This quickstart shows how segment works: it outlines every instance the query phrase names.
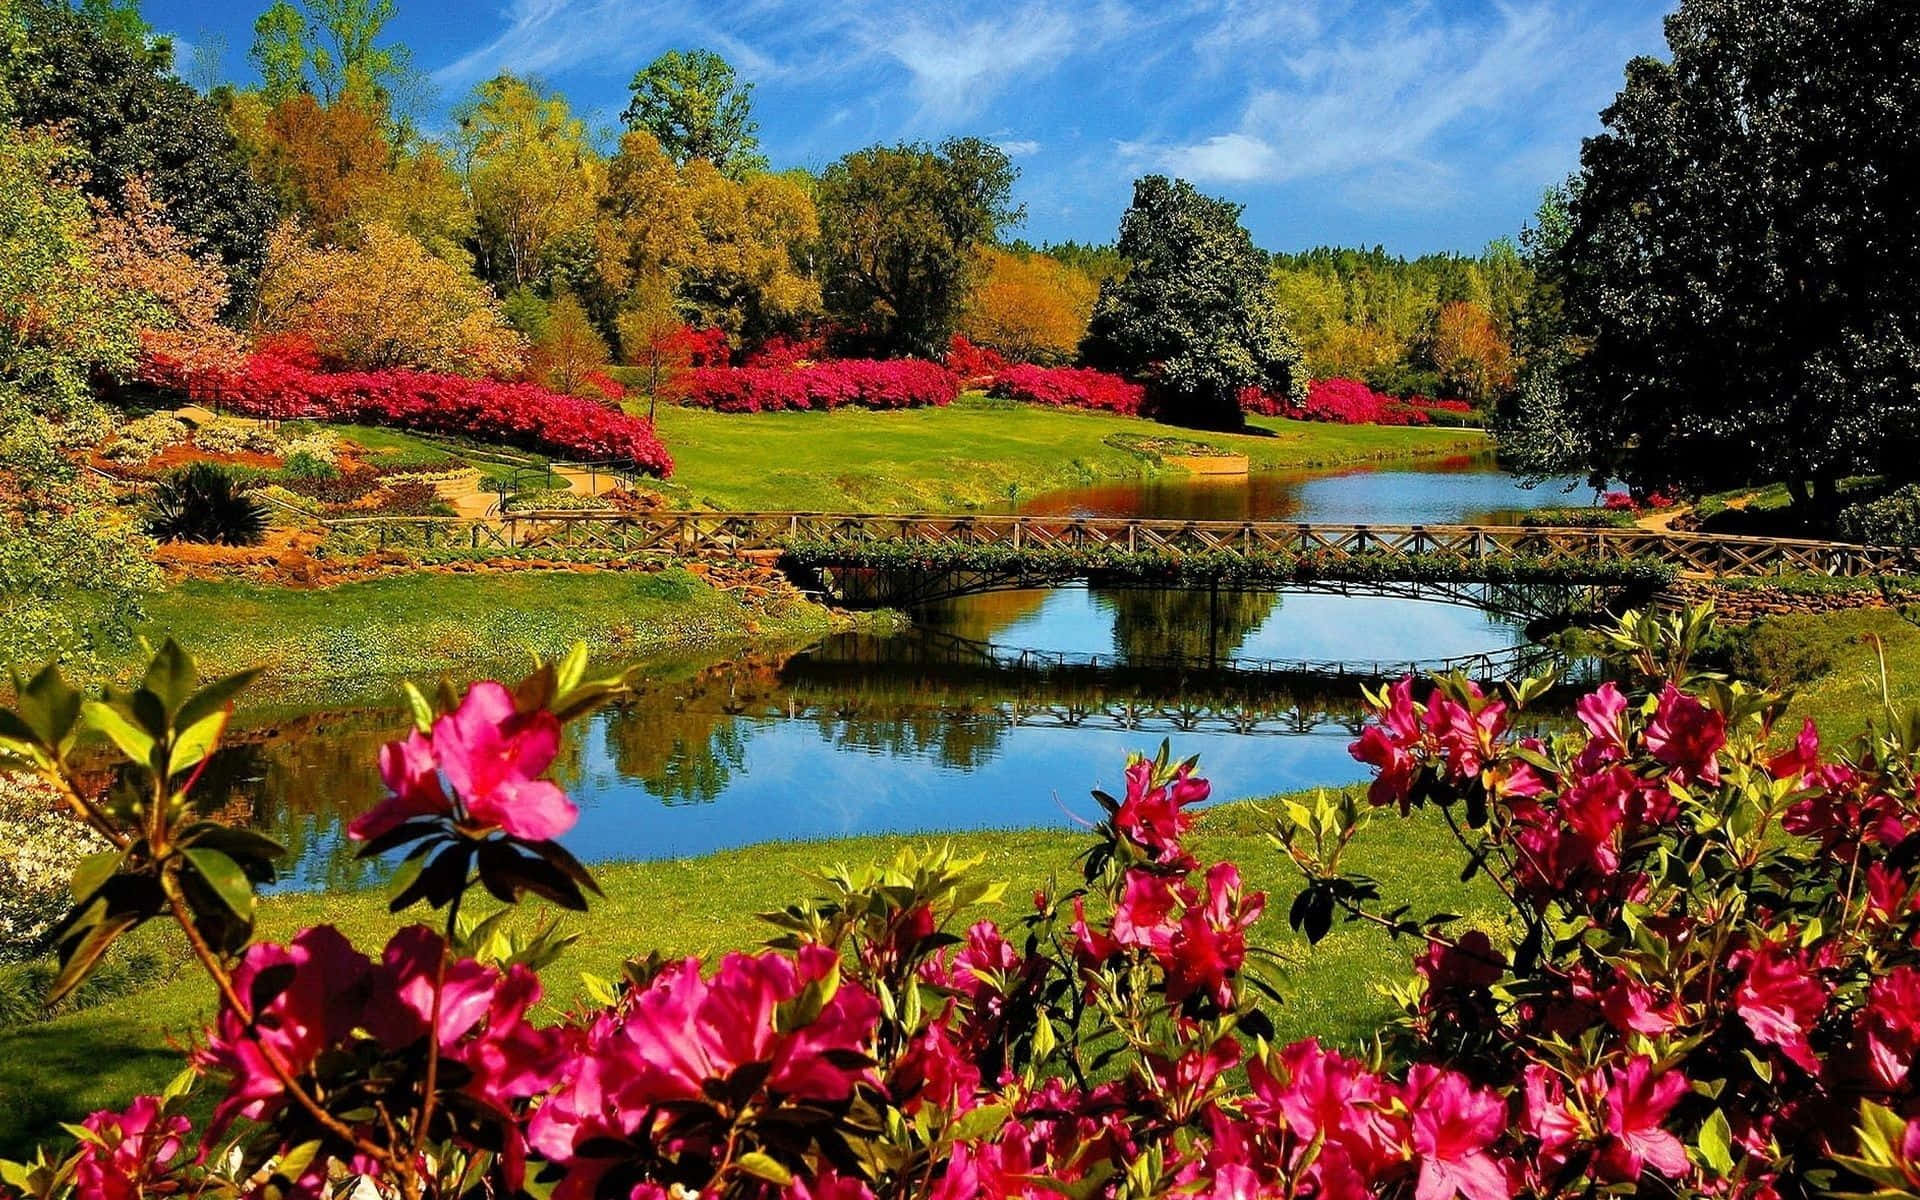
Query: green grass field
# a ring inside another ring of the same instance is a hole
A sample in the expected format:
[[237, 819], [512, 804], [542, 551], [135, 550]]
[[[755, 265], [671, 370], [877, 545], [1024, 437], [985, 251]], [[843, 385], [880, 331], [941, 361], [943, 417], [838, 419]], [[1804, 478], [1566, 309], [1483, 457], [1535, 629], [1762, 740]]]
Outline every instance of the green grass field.
[[824, 413], [722, 414], [670, 406], [659, 409], [657, 427], [677, 465], [668, 492], [694, 506], [740, 510], [917, 511], [1006, 507], [1012, 485], [1021, 499], [1066, 486], [1149, 474], [1157, 464], [1112, 439], [1188, 437], [1246, 454], [1255, 470], [1314, 467], [1484, 448], [1489, 443], [1479, 431], [1346, 426], [1255, 418], [1253, 435], [1196, 434], [1140, 419], [995, 402], [969, 396], [950, 408], [878, 412], [853, 409]]
[[[798, 602], [774, 614], [755, 612], [686, 571], [674, 569], [653, 573], [410, 574], [321, 589], [291, 589], [230, 582], [187, 581], [151, 599], [137, 632], [156, 644], [169, 635], [181, 641], [209, 673], [256, 667], [267, 671], [261, 687], [268, 690], [495, 664], [523, 665], [532, 654], [556, 658], [582, 640], [599, 655], [624, 661], [697, 650], [716, 655], [749, 644], [803, 644], [828, 632], [828, 613], [817, 606]], [[137, 650], [121, 665], [132, 666]]]
[[[823, 844], [772, 844], [689, 860], [605, 866], [595, 872], [606, 893], [586, 918], [568, 918], [582, 938], [547, 973], [547, 1014], [557, 1013], [581, 994], [580, 972], [614, 976], [624, 957], [656, 947], [675, 956], [754, 946], [772, 931], [755, 917], [809, 895], [809, 874], [832, 864], [889, 858], [900, 845], [949, 841], [964, 853], [986, 855], [980, 876], [1009, 882], [1009, 905], [977, 914], [1012, 921], [1033, 890], [1055, 879], [1070, 887], [1086, 840], [1073, 832], [1008, 832], [933, 838], [862, 838]], [[0, 1155], [17, 1156], [35, 1139], [57, 1135], [57, 1122], [162, 1086], [180, 1066], [179, 1052], [211, 1010], [211, 991], [170, 931], [158, 926], [138, 934], [139, 948], [157, 950], [171, 966], [163, 980], [130, 996], [32, 1025], [0, 1030]], [[1292, 868], [1266, 840], [1271, 819], [1253, 804], [1235, 804], [1208, 813], [1192, 843], [1203, 862], [1229, 858], [1239, 863], [1249, 886], [1269, 892], [1268, 909], [1253, 938], [1288, 955], [1283, 987], [1289, 1002], [1275, 1014], [1283, 1040], [1314, 1035], [1352, 1044], [1391, 1010], [1377, 987], [1408, 975], [1411, 949], [1366, 926], [1341, 926], [1312, 949], [1285, 929], [1285, 911], [1298, 882]], [[1489, 922], [1494, 896], [1456, 883], [1457, 857], [1441, 823], [1383, 818], [1357, 847], [1350, 865], [1381, 880], [1385, 897], [1429, 912], [1444, 908]], [[363, 948], [378, 949], [395, 925], [379, 892], [279, 897], [264, 903], [261, 936], [279, 940], [316, 921], [334, 923]]]

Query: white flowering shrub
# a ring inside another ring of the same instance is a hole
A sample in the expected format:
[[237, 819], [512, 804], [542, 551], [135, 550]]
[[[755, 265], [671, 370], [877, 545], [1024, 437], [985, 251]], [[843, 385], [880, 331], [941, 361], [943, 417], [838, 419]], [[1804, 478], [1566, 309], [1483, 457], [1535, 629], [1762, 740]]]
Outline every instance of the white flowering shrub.
[[70, 906], [69, 882], [81, 858], [108, 848], [107, 841], [60, 809], [49, 786], [31, 776], [0, 772], [0, 963], [20, 961], [37, 955], [46, 948], [48, 935]]
[[130, 421], [120, 428], [104, 453], [114, 461], [135, 463], [147, 461], [169, 447], [186, 441], [190, 434], [185, 423], [166, 413], [156, 413]]

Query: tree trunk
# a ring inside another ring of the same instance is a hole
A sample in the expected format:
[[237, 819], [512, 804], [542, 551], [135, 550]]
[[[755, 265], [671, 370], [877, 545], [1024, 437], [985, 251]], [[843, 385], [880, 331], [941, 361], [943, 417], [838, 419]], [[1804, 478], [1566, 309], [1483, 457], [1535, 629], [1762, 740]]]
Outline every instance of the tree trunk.
[[1785, 483], [1794, 506], [1804, 512], [1809, 505], [1810, 497], [1806, 479], [1799, 477], [1791, 477]]

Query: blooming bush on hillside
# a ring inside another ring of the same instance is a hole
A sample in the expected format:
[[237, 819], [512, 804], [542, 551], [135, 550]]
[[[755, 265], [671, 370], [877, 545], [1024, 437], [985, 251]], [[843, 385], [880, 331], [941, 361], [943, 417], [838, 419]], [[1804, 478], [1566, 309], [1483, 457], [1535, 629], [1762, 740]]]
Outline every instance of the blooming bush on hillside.
[[[0, 748], [49, 779], [120, 854], [81, 871], [55, 991], [70, 989], [121, 932], [158, 914], [175, 918], [218, 987], [219, 1013], [192, 1060], [216, 1104], [197, 1135], [178, 1091], [88, 1117], [63, 1155], [4, 1167], [6, 1182], [30, 1196], [188, 1194], [239, 1187], [277, 1197], [345, 1194], [359, 1177], [381, 1195], [837, 1200], [1146, 1197], [1468, 1200], [1643, 1194], [1695, 1197], [1912, 1196], [1920, 1186], [1920, 812], [1910, 731], [1830, 754], [1810, 725], [1784, 746], [1770, 738], [1781, 697], [1689, 670], [1707, 618], [1630, 616], [1612, 638], [1630, 686], [1605, 685], [1578, 701], [1578, 728], [1543, 742], [1510, 732], [1550, 679], [1488, 695], [1458, 677], [1387, 687], [1353, 753], [1377, 771], [1368, 793], [1286, 802], [1273, 839], [1299, 890], [1275, 911], [1315, 944], [1341, 922], [1410, 942], [1413, 973], [1394, 1019], [1362, 1058], [1311, 1041], [1272, 1046], [1270, 954], [1252, 934], [1270, 904], [1236, 863], [1203, 861], [1193, 834], [1209, 788], [1191, 761], [1133, 758], [1068, 891], [1044, 890], [1000, 922], [977, 914], [1002, 894], [947, 851], [905, 851], [887, 866], [826, 874], [823, 895], [767, 916], [777, 934], [764, 948], [708, 963], [643, 956], [557, 1021], [531, 1020], [554, 942], [461, 919], [483, 890], [510, 906], [528, 894], [584, 909], [593, 880], [559, 845], [578, 813], [548, 775], [566, 722], [627, 691], [625, 680], [586, 681], [583, 651], [520, 682], [411, 698], [415, 728], [379, 755], [388, 799], [353, 824], [367, 854], [406, 853], [392, 908], [445, 914], [395, 933], [376, 957], [322, 925], [280, 944], [251, 942], [252, 885], [272, 878], [272, 843], [193, 816], [222, 799], [193, 793], [242, 677], [192, 692], [193, 666], [170, 643], [135, 692], [86, 704], [50, 671], [23, 687], [21, 709], [0, 722]], [[1408, 910], [1344, 862], [1368, 823], [1436, 809], [1459, 845], [1463, 879], [1484, 875], [1509, 910], [1495, 925]], [[145, 772], [158, 809], [100, 808], [72, 786], [65, 762], [83, 723], [108, 735]]]
[[963, 335], [955, 334], [952, 338], [944, 361], [947, 369], [961, 379], [966, 386], [983, 388], [991, 386], [996, 377], [1009, 366], [1007, 358], [992, 347], [977, 345]]
[[304, 419], [366, 424], [508, 442], [542, 453], [585, 460], [620, 460], [661, 478], [671, 473], [673, 462], [649, 422], [594, 399], [551, 392], [537, 385], [408, 370], [337, 372], [321, 370], [317, 360], [294, 343], [264, 345], [232, 374], [185, 373], [166, 361], [148, 360], [142, 374], [152, 383], [179, 388], [199, 397], [217, 396], [225, 408], [241, 415], [278, 420]]
[[783, 411], [826, 411], [842, 407], [890, 409], [948, 405], [959, 396], [959, 380], [940, 364], [923, 360], [901, 359], [897, 360], [838, 360], [785, 368], [715, 367], [692, 370], [675, 380], [672, 387], [680, 404], [727, 413], [749, 413]]
[[1348, 379], [1315, 380], [1310, 387], [1308, 399], [1299, 410], [1280, 414], [1306, 420], [1346, 424], [1427, 425], [1431, 420], [1423, 410], [1403, 400], [1377, 392], [1359, 381]]
[[1017, 363], [998, 372], [989, 394], [1019, 401], [1057, 407], [1081, 408], [1130, 416], [1139, 415], [1145, 402], [1145, 387], [1120, 376], [1092, 369], [1063, 367], [1051, 368]]

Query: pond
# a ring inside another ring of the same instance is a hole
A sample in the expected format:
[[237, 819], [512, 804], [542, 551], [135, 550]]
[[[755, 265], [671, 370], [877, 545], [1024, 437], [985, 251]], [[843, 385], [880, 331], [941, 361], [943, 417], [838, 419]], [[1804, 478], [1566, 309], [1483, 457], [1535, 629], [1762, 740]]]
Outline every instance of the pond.
[[1172, 518], [1202, 520], [1272, 520], [1348, 524], [1511, 524], [1533, 508], [1595, 504], [1599, 494], [1583, 479], [1567, 476], [1532, 485], [1499, 469], [1491, 452], [1334, 469], [1264, 472], [1242, 477], [1166, 477], [1099, 484], [1041, 494], [1020, 505], [1023, 511], [1041, 515]]
[[[1396, 663], [1496, 652], [1524, 641], [1521, 619], [1420, 595], [1115, 590], [1076, 588], [969, 596], [916, 613], [913, 629], [894, 636], [842, 635], [800, 654], [752, 659], [656, 678], [636, 702], [601, 713], [574, 730], [557, 775], [584, 810], [569, 846], [589, 862], [688, 856], [769, 840], [1063, 826], [1097, 817], [1088, 789], [1118, 787], [1128, 751], [1152, 752], [1165, 737], [1178, 755], [1199, 754], [1221, 800], [1361, 781], [1367, 773], [1346, 751], [1361, 724], [1354, 679], [1305, 676], [1285, 665], [1299, 660]], [[394, 707], [305, 714], [253, 731], [212, 768], [252, 804], [257, 823], [290, 845], [296, 861], [285, 886], [310, 890], [372, 883], [383, 868], [353, 862], [343, 823], [379, 797], [374, 755], [406, 722]], [[1127, 504], [1163, 515], [1251, 515], [1380, 522], [1489, 520], [1530, 501], [1515, 481], [1476, 458], [1401, 469], [1251, 479], [1234, 488], [1201, 481], [1088, 490], [1038, 503], [1109, 512]], [[1207, 670], [1227, 660], [1275, 660], [1267, 674]], [[1021, 665], [1020, 651], [1046, 652], [1044, 670]]]

